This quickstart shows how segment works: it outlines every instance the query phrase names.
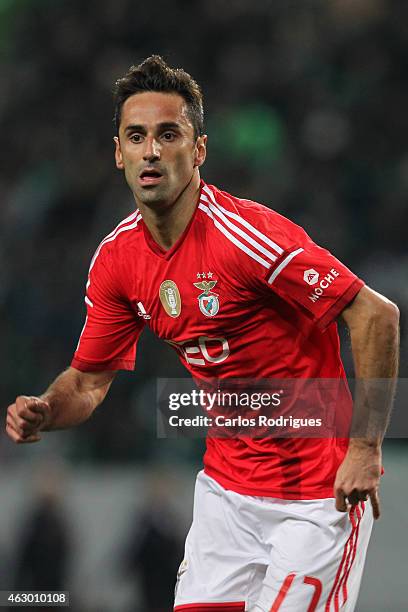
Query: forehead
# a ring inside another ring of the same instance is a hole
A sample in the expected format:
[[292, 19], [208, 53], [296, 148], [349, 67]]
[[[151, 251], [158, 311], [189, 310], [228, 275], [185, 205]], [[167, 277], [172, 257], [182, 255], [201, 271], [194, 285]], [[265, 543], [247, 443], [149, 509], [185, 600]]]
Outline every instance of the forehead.
[[153, 127], [158, 124], [163, 123], [178, 123], [183, 127], [194, 129], [188, 116], [187, 106], [183, 97], [175, 93], [147, 92], [133, 94], [125, 101], [122, 107], [120, 130], [125, 130], [128, 125], [142, 125], [148, 127]]

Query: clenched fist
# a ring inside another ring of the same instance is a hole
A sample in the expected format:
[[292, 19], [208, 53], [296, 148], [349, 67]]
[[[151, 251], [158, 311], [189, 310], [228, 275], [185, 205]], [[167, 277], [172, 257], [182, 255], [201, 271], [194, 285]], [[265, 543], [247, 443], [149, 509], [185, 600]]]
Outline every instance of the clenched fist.
[[39, 433], [44, 427], [50, 414], [50, 405], [45, 401], [37, 397], [25, 396], [18, 396], [14, 404], [9, 406], [7, 411], [6, 430], [10, 438], [17, 444], [24, 443], [32, 443], [41, 440]]

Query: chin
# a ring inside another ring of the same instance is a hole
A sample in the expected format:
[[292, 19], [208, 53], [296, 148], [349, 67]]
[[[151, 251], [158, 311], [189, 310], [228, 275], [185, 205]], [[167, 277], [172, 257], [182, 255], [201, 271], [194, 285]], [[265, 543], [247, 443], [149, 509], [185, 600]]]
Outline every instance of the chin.
[[164, 204], [168, 198], [164, 192], [158, 189], [154, 188], [150, 188], [142, 191], [143, 192], [136, 193], [137, 200], [141, 202], [147, 206], [156, 206]]

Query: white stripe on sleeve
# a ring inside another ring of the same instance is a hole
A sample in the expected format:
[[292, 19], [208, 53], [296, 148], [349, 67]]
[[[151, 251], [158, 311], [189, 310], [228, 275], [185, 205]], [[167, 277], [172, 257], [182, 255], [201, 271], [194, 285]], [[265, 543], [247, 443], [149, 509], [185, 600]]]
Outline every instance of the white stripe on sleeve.
[[292, 259], [304, 250], [303, 248], [299, 248], [288, 255], [287, 256], [275, 269], [270, 276], [268, 280], [268, 284], [272, 284], [283, 269], [289, 264]]

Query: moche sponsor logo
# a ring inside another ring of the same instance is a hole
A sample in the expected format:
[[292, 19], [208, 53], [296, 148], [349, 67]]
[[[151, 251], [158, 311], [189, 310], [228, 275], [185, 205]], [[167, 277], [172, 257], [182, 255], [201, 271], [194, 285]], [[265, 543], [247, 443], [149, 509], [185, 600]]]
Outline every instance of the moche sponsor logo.
[[305, 271], [303, 277], [304, 281], [310, 285], [313, 285], [317, 283], [319, 279], [319, 274], [316, 270], [312, 269], [309, 269]]
[[[336, 279], [340, 274], [336, 269], [332, 268], [329, 273], [322, 277], [319, 283], [308, 296], [312, 302], [316, 302], [324, 292], [324, 290], [328, 288]], [[314, 284], [313, 282], [308, 284]]]

